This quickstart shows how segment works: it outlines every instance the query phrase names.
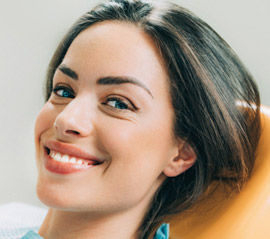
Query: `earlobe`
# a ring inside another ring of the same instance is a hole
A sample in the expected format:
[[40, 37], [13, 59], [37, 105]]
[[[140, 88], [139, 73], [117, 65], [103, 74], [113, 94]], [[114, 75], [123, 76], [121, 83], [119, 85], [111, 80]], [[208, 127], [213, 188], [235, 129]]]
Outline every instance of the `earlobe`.
[[163, 172], [167, 177], [174, 177], [179, 175], [187, 170], [191, 167], [192, 167], [195, 162], [197, 157], [195, 152], [194, 150], [188, 143], [184, 142], [179, 145], [178, 151], [178, 155], [174, 158], [170, 159], [166, 167]]

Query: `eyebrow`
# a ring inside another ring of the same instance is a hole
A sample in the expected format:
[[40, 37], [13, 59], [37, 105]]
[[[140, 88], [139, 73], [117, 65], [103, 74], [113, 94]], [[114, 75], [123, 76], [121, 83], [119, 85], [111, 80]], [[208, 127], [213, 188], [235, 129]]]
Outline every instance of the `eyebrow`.
[[117, 85], [129, 83], [140, 87], [144, 89], [152, 98], [154, 98], [151, 92], [143, 83], [132, 77], [122, 76], [115, 76], [117, 77], [111, 76], [107, 76], [109, 77], [104, 77], [99, 79], [97, 82], [97, 84], [102, 85]]
[[65, 65], [63, 64], [62, 64], [58, 66], [58, 69], [63, 73], [69, 77], [75, 80], [79, 80], [77, 79], [79, 78], [77, 73]]
[[[129, 83], [140, 87], [144, 89], [152, 98], [154, 98], [151, 92], [143, 83], [132, 77], [124, 76], [106, 76], [108, 77], [103, 77], [97, 80], [97, 84], [100, 85], [116, 85], [125, 84]], [[62, 64], [58, 66], [58, 68], [61, 72], [69, 77], [74, 80], [78, 80], [79, 78], [78, 74], [74, 71], [64, 64]]]

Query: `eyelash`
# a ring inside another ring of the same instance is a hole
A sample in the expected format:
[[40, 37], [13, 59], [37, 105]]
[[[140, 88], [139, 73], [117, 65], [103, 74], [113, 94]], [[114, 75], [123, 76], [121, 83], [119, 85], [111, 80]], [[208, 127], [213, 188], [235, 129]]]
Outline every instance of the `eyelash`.
[[[133, 111], [137, 111], [138, 109], [135, 105], [128, 100], [121, 97], [111, 96], [112, 97], [107, 97], [103, 103], [102, 101], [102, 105], [106, 105], [116, 110], [121, 111], [128, 110]], [[62, 85], [57, 85], [52, 90], [55, 95], [62, 98], [75, 98], [74, 91], [69, 87]], [[125, 107], [123, 108], [116, 108], [116, 107], [109, 104], [108, 103], [113, 101], [117, 102], [119, 107]], [[70, 95], [68, 96], [60, 95], [58, 91], [63, 91], [62, 93], [66, 92]]]
[[[134, 106], [131, 102], [126, 102], [128, 101], [126, 98], [126, 100], [120, 97], [112, 96], [111, 97], [107, 97], [104, 102], [101, 103], [104, 105], [108, 105], [108, 106], [120, 111], [127, 110], [134, 111], [138, 110], [138, 108]], [[122, 109], [124, 108], [117, 108], [114, 106], [108, 104], [109, 102], [113, 102], [114, 101], [120, 103], [119, 107], [121, 105], [125, 107], [127, 108]]]
[[[69, 87], [62, 85], [56, 85], [53, 89], [54, 94], [60, 97], [67, 98], [75, 98], [74, 93], [74, 91]], [[68, 92], [70, 95], [71, 96], [62, 96], [58, 93], [56, 92], [60, 91], [60, 90]]]

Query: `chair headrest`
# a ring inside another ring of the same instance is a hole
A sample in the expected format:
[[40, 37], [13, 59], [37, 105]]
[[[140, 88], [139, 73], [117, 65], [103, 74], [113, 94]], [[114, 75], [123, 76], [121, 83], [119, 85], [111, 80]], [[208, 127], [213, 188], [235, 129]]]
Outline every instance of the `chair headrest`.
[[182, 239], [230, 239], [234, 238], [241, 239], [252, 239], [257, 238], [264, 239], [269, 238], [270, 232], [270, 108], [262, 105], [261, 109], [262, 133], [259, 144], [254, 169], [251, 177], [244, 187], [241, 192], [229, 198], [226, 193], [225, 186], [220, 186], [204, 200], [189, 210], [179, 215], [174, 216], [170, 221], [171, 227], [170, 238], [175, 239], [181, 238]]

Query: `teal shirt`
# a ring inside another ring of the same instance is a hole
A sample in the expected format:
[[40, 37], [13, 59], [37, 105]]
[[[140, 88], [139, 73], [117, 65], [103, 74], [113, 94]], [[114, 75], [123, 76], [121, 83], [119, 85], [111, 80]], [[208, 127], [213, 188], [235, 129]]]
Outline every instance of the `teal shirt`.
[[35, 232], [31, 230], [31, 232], [30, 230], [27, 234], [20, 238], [21, 239], [45, 239], [39, 235]]
[[[169, 224], [162, 224], [160, 228], [157, 231], [153, 239], [169, 239]], [[44, 238], [40, 236], [35, 232], [31, 230], [27, 234], [20, 238], [21, 239], [42, 239]]]
[[[37, 234], [38, 230], [44, 219], [47, 213], [47, 209], [26, 204], [22, 203], [8, 203], [10, 204], [0, 205], [0, 239], [44, 239]], [[158, 230], [157, 230], [153, 239], [169, 239], [169, 224], [162, 224]]]

